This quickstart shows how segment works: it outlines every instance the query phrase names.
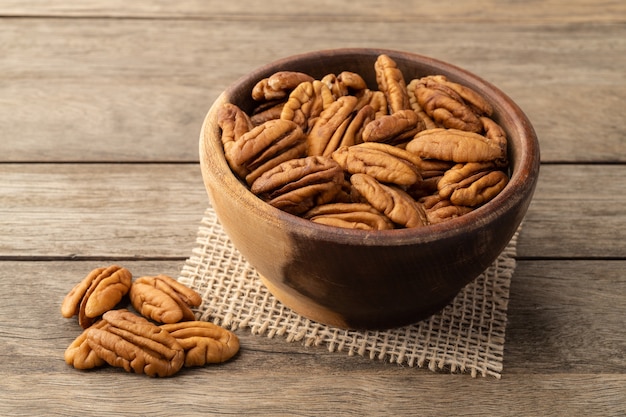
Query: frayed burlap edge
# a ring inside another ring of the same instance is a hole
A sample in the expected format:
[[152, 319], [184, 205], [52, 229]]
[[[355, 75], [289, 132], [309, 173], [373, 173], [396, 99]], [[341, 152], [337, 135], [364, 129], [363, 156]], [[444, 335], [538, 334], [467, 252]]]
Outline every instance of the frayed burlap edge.
[[466, 286], [445, 309], [429, 318], [409, 326], [382, 331], [355, 331], [334, 328], [305, 319], [283, 305], [270, 294], [258, 278], [257, 273], [234, 247], [219, 223], [212, 208], [208, 208], [205, 212], [197, 233], [196, 246], [183, 266], [178, 280], [197, 291], [203, 297], [203, 304], [195, 311], [198, 319], [212, 322], [232, 330], [249, 329], [252, 334], [283, 337], [289, 342], [300, 342], [307, 346], [326, 346], [330, 352], [345, 352], [349, 355], [358, 355], [411, 367], [427, 367], [433, 371], [448, 371], [452, 373], [470, 373], [472, 377], [485, 376], [501, 377], [510, 281], [515, 268], [516, 243], [519, 230], [495, 262], [474, 281]]

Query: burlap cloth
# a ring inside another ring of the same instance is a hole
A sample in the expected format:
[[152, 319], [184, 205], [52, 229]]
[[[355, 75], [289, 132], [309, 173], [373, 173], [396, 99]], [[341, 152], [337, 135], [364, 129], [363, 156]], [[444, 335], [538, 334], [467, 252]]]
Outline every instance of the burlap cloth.
[[288, 342], [300, 342], [307, 346], [326, 346], [330, 352], [344, 352], [351, 356], [358, 355], [411, 367], [427, 367], [434, 372], [470, 373], [472, 377], [485, 376], [501, 377], [510, 280], [515, 268], [515, 260], [517, 233], [495, 262], [474, 281], [466, 286], [443, 311], [427, 319], [409, 326], [383, 331], [355, 331], [339, 329], [317, 323], [302, 317], [283, 305], [270, 294], [261, 282], [255, 270], [234, 247], [219, 223], [213, 210], [209, 207], [204, 214], [197, 233], [196, 246], [183, 266], [178, 280], [196, 290], [203, 297], [203, 304], [195, 311], [199, 319], [209, 321], [232, 330], [249, 329], [252, 334], [270, 337], [281, 336]]

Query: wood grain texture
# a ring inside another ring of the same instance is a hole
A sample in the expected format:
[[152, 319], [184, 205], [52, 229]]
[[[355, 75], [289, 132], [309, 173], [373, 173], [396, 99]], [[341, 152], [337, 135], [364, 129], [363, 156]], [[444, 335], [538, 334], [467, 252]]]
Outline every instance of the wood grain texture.
[[[0, 380], [0, 415], [36, 415], [45, 409], [47, 415], [109, 415], [173, 415], [215, 414], [224, 415], [409, 415], [417, 412], [429, 415], [501, 415], [506, 403], [506, 415], [526, 416], [619, 415], [626, 408], [626, 365], [623, 360], [622, 321], [616, 306], [626, 295], [626, 282], [622, 273], [626, 265], [623, 261], [601, 262], [521, 261], [513, 279], [505, 353], [505, 375], [498, 381], [459, 375], [434, 375], [431, 371], [328, 352], [324, 347], [307, 347], [277, 339], [253, 336], [241, 328], [237, 331], [242, 347], [237, 357], [225, 364], [183, 371], [173, 379], [154, 379], [109, 368], [91, 371], [76, 371], [63, 362], [63, 351], [81, 330], [75, 320], [60, 317], [60, 304], [66, 292], [91, 269], [105, 264], [95, 261], [4, 262], [0, 274], [0, 330], [3, 348], [0, 352], [4, 375]], [[182, 264], [177, 261], [126, 261], [122, 264], [136, 275], [162, 273], [176, 275]], [[480, 393], [481, 401], [445, 401], [452, 387], [457, 398], [470, 398]], [[586, 286], [582, 276], [594, 284]]]
[[[0, 197], [4, 205], [0, 215], [0, 257], [87, 257], [102, 256], [187, 257], [194, 245], [196, 231], [205, 209], [209, 204], [198, 164], [8, 164], [0, 165]], [[544, 165], [541, 169], [539, 182], [518, 242], [518, 257], [624, 257], [624, 247], [622, 236], [626, 235], [626, 197], [623, 180], [626, 170], [623, 165]]]
[[290, 0], [274, 0], [270, 2], [261, 2], [250, 0], [227, 2], [216, 0], [186, 0], [171, 2], [165, 0], [149, 1], [144, 0], [131, 2], [119, 1], [102, 2], [97, 0], [80, 0], [69, 3], [58, 0], [50, 1], [42, 0], [4, 0], [0, 6], [0, 15], [8, 16], [115, 17], [221, 19], [270, 20], [353, 20], [420, 21], [502, 22], [520, 24], [532, 24], [548, 22], [623, 22], [626, 17], [626, 5], [618, 0], [605, 0], [593, 2], [582, 0], [569, 1], [553, 0], [534, 2], [531, 7], [525, 3], [488, 0], [465, 2], [446, 0], [435, 2], [425, 2], [417, 0], [388, 0], [383, 3], [375, 0], [360, 1], [357, 7], [348, 2], [338, 2], [331, 0], [321, 0], [314, 2], [302, 2]]
[[[0, 123], [3, 127], [0, 149], [0, 161], [198, 161], [197, 139], [203, 118], [217, 95], [233, 81], [258, 66], [282, 57], [312, 50], [343, 47], [380, 47], [418, 53], [440, 59], [465, 68], [496, 85], [515, 100], [528, 115], [538, 134], [542, 149], [542, 160], [547, 162], [578, 161], [625, 162], [626, 154], [622, 126], [626, 125], [626, 115], [621, 110], [626, 102], [626, 86], [623, 69], [626, 65], [626, 25], [549, 24], [528, 26], [499, 23], [441, 23], [385, 22], [306, 21], [295, 26], [289, 21], [205, 20], [95, 19], [4, 19], [0, 28], [0, 42], [3, 46], [3, 69], [0, 80]], [[263, 39], [263, 48], [253, 43], [254, 39]], [[596, 139], [599, 131], [603, 131], [601, 140]]]

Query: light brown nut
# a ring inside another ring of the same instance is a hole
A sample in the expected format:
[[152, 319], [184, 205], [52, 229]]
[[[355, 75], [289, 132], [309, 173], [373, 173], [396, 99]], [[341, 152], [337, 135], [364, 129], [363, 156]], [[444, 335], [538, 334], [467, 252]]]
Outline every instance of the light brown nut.
[[400, 144], [410, 140], [420, 131], [425, 129], [425, 125], [413, 110], [400, 110], [388, 115], [382, 116], [377, 118], [366, 126], [363, 131], [363, 141], [368, 142], [377, 142], [388, 143], [394, 145]]
[[[284, 120], [289, 120], [295, 122], [301, 129], [305, 130], [307, 129], [308, 121], [314, 111], [315, 99], [316, 95], [313, 87], [313, 83], [307, 81], [299, 84], [290, 94], [287, 101], [282, 108], [280, 118]], [[316, 103], [321, 107], [321, 100]]]
[[350, 179], [351, 183], [362, 197], [377, 210], [384, 214], [395, 223], [401, 226], [408, 228], [426, 226], [428, 222], [425, 211], [422, 206], [405, 192], [397, 187], [384, 185], [379, 182], [374, 178], [366, 174], [353, 174]]
[[407, 94], [408, 92], [410, 106], [415, 112], [424, 125], [424, 129], [431, 129], [439, 127], [432, 119], [423, 109], [419, 103], [415, 94], [415, 89], [418, 84], [421, 80], [416, 78], [410, 81], [407, 86]]
[[433, 159], [424, 159], [420, 158], [421, 162], [417, 164], [424, 179], [435, 177], [439, 177], [443, 175], [446, 171], [455, 165], [456, 163], [452, 161], [444, 161]]
[[363, 142], [363, 134], [365, 127], [373, 121], [375, 117], [375, 110], [368, 104], [359, 109], [354, 115], [347, 126], [340, 141], [336, 144], [330, 144], [329, 148], [337, 149], [343, 146], [351, 146], [359, 144]]
[[479, 119], [480, 114], [476, 113], [473, 107], [465, 103], [462, 96], [457, 93], [448, 83], [444, 82], [445, 77], [437, 76], [428, 76], [422, 78], [415, 86], [414, 92], [417, 100], [421, 108], [441, 127], [479, 133], [482, 129], [482, 125]]
[[132, 275], [127, 269], [116, 265], [99, 268], [93, 270], [67, 294], [62, 303], [61, 310], [63, 317], [69, 318], [78, 314], [79, 325], [84, 328], [88, 328], [105, 312], [115, 307], [129, 291], [131, 285]]
[[457, 162], [457, 163], [474, 162], [499, 161], [506, 160], [506, 149], [499, 144], [490, 141], [480, 134], [453, 129], [447, 129], [440, 128], [421, 131], [415, 135], [414, 139], [407, 144], [406, 149], [425, 159], [432, 159]]
[[460, 206], [452, 204], [449, 200], [442, 200], [441, 202], [428, 209], [425, 209], [428, 220], [430, 224], [436, 224], [444, 222], [463, 215], [468, 213], [472, 211], [472, 207]]
[[459, 183], [459, 185], [450, 196], [450, 201], [455, 205], [475, 207], [482, 205], [491, 200], [502, 191], [508, 182], [508, 177], [504, 172], [495, 170], [488, 172], [482, 172], [474, 175]]
[[255, 108], [250, 116], [250, 120], [253, 126], [257, 126], [265, 122], [270, 120], [279, 119], [282, 113], [282, 109], [286, 102], [286, 98], [281, 100], [276, 100], [269, 102], [265, 102]]
[[380, 54], [374, 64], [378, 89], [384, 93], [391, 113], [402, 110], [411, 109], [406, 85], [403, 73], [397, 66], [394, 60], [387, 55]]
[[171, 324], [165, 324], [160, 327], [170, 333], [178, 342], [183, 348], [185, 352], [185, 367], [203, 366], [207, 364], [216, 363], [221, 363], [229, 360], [239, 351], [240, 345], [239, 340], [235, 334], [219, 326], [209, 322], [199, 321], [190, 321]]
[[129, 294], [131, 303], [135, 310], [144, 316], [160, 323], [176, 323], [182, 320], [188, 321], [196, 319], [190, 307], [196, 307], [200, 305], [202, 301], [201, 297], [198, 293], [175, 280], [171, 277], [162, 274], [155, 276], [146, 276], [138, 278], [132, 285]]
[[470, 163], [457, 164], [444, 173], [437, 186], [439, 195], [444, 199], [449, 199], [453, 192], [458, 188], [462, 186], [463, 181], [465, 181], [469, 178], [479, 173], [484, 173], [495, 169], [495, 165], [491, 162], [468, 162]]
[[493, 113], [493, 108], [489, 102], [480, 94], [474, 90], [461, 84], [450, 81], [442, 75], [431, 76], [439, 83], [445, 85], [455, 91], [463, 100], [463, 102], [471, 107], [476, 115], [480, 115], [491, 116]]
[[72, 366], [77, 369], [90, 369], [102, 366], [106, 363], [103, 359], [98, 356], [92, 349], [87, 341], [87, 330], [93, 328], [99, 329], [107, 325], [107, 322], [103, 320], [99, 320], [90, 327], [86, 329], [69, 345], [64, 354], [64, 358], [67, 364]]
[[348, 71], [342, 71], [339, 75], [329, 74], [323, 77], [321, 81], [330, 89], [335, 98], [348, 95], [357, 95], [362, 90], [367, 89], [367, 85], [363, 78], [359, 74]]
[[296, 159], [284, 162], [264, 173], [251, 185], [251, 191], [273, 206], [293, 214], [301, 214], [307, 211], [315, 205], [329, 203], [342, 189], [344, 178], [344, 173], [340, 166], [330, 157], [318, 156], [309, 156], [304, 158]]
[[183, 348], [174, 337], [165, 330], [143, 318], [135, 315], [127, 310], [111, 310], [104, 314], [103, 318], [108, 324], [101, 328], [90, 328], [86, 333], [87, 342], [93, 351], [111, 366], [122, 368], [128, 372], [133, 372], [150, 376], [168, 377], [175, 374], [182, 368], [185, 358], [185, 353]]
[[378, 146], [372, 146], [369, 142], [349, 147], [341, 147], [330, 156], [341, 166], [343, 170], [351, 174], [364, 173], [369, 175], [384, 183], [391, 183], [401, 185], [411, 185], [421, 180], [421, 176], [417, 167], [410, 159], [401, 157], [401, 153], [412, 155], [408, 152], [387, 144], [377, 143]]
[[263, 172], [260, 167], [266, 170], [282, 162], [280, 155], [288, 151], [291, 157], [302, 157], [306, 149], [305, 142], [306, 138], [301, 128], [293, 121], [278, 119], [268, 121], [254, 128], [240, 137], [226, 152], [229, 163], [233, 169], [250, 184]]
[[312, 156], [325, 156], [329, 155], [335, 150], [337, 145], [340, 141], [348, 125], [358, 100], [355, 96], [343, 96], [338, 99], [327, 107], [316, 120], [307, 136], [307, 155]]
[[375, 118], [377, 118], [389, 114], [387, 99], [384, 93], [377, 90], [372, 92], [372, 95], [368, 104], [373, 107], [375, 111]]
[[279, 71], [266, 78], [261, 80], [254, 86], [251, 94], [253, 99], [259, 101], [282, 99], [288, 96], [290, 92], [298, 86], [302, 82], [308, 81], [311, 82], [315, 79], [308, 74], [292, 71]]
[[507, 161], [507, 137], [505, 132], [500, 125], [491, 119], [487, 117], [481, 117], [480, 120], [482, 124], [484, 132], [484, 135], [490, 143], [492, 143], [497, 146], [504, 150], [504, 157], [500, 160], [494, 161], [501, 166], [505, 166]]
[[394, 228], [394, 224], [384, 215], [367, 203], [330, 203], [314, 207], [302, 216], [316, 223], [338, 227], [365, 230], [386, 230]]
[[248, 115], [236, 105], [231, 103], [225, 103], [218, 109], [217, 118], [218, 125], [221, 129], [221, 139], [225, 148], [229, 147], [229, 146], [250, 130], [252, 129], [253, 125]]

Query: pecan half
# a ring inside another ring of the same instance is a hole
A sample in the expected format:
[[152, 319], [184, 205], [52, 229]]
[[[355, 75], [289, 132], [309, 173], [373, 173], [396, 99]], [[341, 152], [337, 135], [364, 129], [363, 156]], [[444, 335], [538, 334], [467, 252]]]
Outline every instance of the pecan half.
[[288, 96], [291, 91], [297, 87], [300, 83], [308, 81], [311, 82], [315, 79], [308, 74], [292, 71], [279, 71], [266, 78], [265, 78], [256, 83], [251, 93], [253, 99], [258, 101], [282, 99]]
[[217, 118], [218, 125], [221, 129], [221, 138], [224, 148], [227, 148], [244, 134], [252, 129], [253, 125], [248, 115], [236, 105], [231, 103], [225, 103], [218, 109]]
[[387, 143], [395, 145], [401, 144], [410, 140], [420, 131], [425, 129], [425, 125], [415, 112], [416, 111], [410, 110], [400, 110], [388, 115], [380, 116], [366, 126], [363, 131], [363, 141], [368, 142], [378, 142]]
[[212, 323], [201, 321], [185, 322], [161, 325], [160, 327], [165, 330], [178, 341], [185, 351], [184, 367], [203, 366], [210, 363], [221, 363], [230, 359], [238, 352], [240, 347], [239, 340], [235, 334], [219, 326]]
[[367, 89], [367, 85], [363, 78], [359, 74], [348, 71], [344, 71], [335, 77], [335, 74], [328, 74], [322, 78], [322, 82], [328, 87], [336, 99], [337, 98], [348, 95], [357, 95], [361, 91]]
[[61, 310], [63, 317], [69, 318], [78, 314], [79, 325], [84, 328], [88, 328], [105, 312], [115, 307], [129, 291], [131, 285], [132, 275], [127, 269], [116, 265], [99, 268], [93, 270], [67, 294], [62, 303]]
[[306, 150], [305, 135], [301, 128], [293, 121], [278, 119], [274, 119], [255, 127], [235, 141], [226, 153], [230, 164], [236, 172], [250, 184], [265, 171], [284, 161], [287, 157], [291, 159], [303, 156]]
[[499, 161], [506, 160], [506, 148], [502, 148], [502, 144], [490, 141], [482, 135], [472, 132], [468, 132], [456, 129], [452, 129], [437, 128], [422, 131], [416, 134], [414, 138], [407, 145], [405, 149], [416, 154], [423, 158], [457, 162], [457, 163], [472, 162]]
[[344, 96], [339, 98], [325, 109], [316, 120], [307, 136], [307, 155], [312, 156], [330, 155], [338, 146], [349, 123], [358, 100], [355, 96]]
[[265, 122], [270, 120], [279, 119], [282, 113], [282, 109], [287, 100], [285, 99], [282, 100], [276, 100], [269, 102], [265, 102], [255, 108], [250, 116], [250, 120], [253, 126], [257, 126]]
[[318, 103], [317, 115], [321, 110], [321, 101], [316, 102], [315, 97], [316, 97], [312, 82], [307, 81], [299, 84], [290, 94], [288, 99], [282, 108], [280, 118], [284, 120], [289, 120], [295, 122], [301, 129], [306, 130], [307, 128], [308, 121], [314, 111], [314, 105]]
[[315, 205], [322, 204], [329, 202], [341, 191], [344, 180], [344, 173], [340, 166], [330, 157], [318, 156], [307, 157], [284, 162], [264, 173], [251, 185], [251, 191], [273, 206], [293, 214], [301, 214], [307, 211]]
[[106, 323], [102, 328], [90, 328], [86, 333], [87, 342], [93, 351], [111, 366], [123, 368], [128, 372], [164, 377], [173, 375], [182, 368], [185, 358], [185, 353], [183, 348], [174, 337], [165, 330], [143, 318], [135, 315], [127, 310], [110, 310], [102, 316]]
[[366, 174], [353, 174], [350, 179], [351, 183], [362, 197], [377, 210], [384, 214], [395, 223], [401, 226], [409, 228], [427, 225], [428, 221], [423, 207], [405, 192], [397, 187], [382, 184], [374, 178]]
[[[420, 106], [438, 125], [443, 127], [479, 133], [482, 129], [482, 125], [479, 119], [480, 115], [491, 114], [491, 106], [481, 97], [471, 89], [449, 81], [443, 76], [427, 76], [422, 78], [414, 85], [414, 93]], [[464, 100], [470, 100], [470, 105]]]
[[77, 369], [90, 369], [99, 367], [105, 364], [105, 361], [94, 352], [87, 341], [87, 331], [92, 328], [99, 329], [108, 324], [105, 320], [99, 320], [90, 327], [82, 332], [69, 346], [64, 353], [64, 358], [67, 364], [72, 366]]
[[144, 316], [161, 323], [175, 323], [183, 320], [187, 321], [196, 319], [190, 307], [196, 307], [200, 305], [202, 301], [201, 297], [198, 293], [166, 275], [161, 274], [156, 276], [144, 276], [139, 278], [132, 284], [129, 295], [131, 303], [135, 310]]
[[428, 200], [426, 198], [424, 206], [427, 217], [430, 224], [435, 224], [444, 222], [463, 215], [473, 210], [471, 207], [455, 205], [449, 200], [437, 196]]
[[337, 149], [343, 146], [352, 146], [363, 142], [363, 133], [365, 129], [375, 118], [375, 111], [373, 107], [367, 104], [359, 109], [353, 117], [347, 126], [340, 141], [337, 143], [330, 144], [329, 148], [333, 149]]
[[[358, 145], [340, 148], [331, 155], [334, 160], [346, 171], [352, 174], [361, 173], [365, 173], [375, 178], [381, 182], [402, 185], [411, 185], [422, 179], [417, 167], [410, 159], [415, 157], [410, 153], [399, 148], [387, 144], [377, 143], [372, 147], [373, 143], [364, 143]], [[403, 153], [408, 155], [408, 157], [402, 157]]]
[[394, 60], [385, 54], [380, 54], [375, 62], [374, 66], [378, 87], [385, 95], [391, 113], [411, 108], [407, 91], [406, 83], [402, 72], [397, 66]]
[[316, 223], [338, 227], [365, 230], [386, 230], [395, 228], [393, 223], [384, 215], [367, 203], [331, 203], [314, 207], [302, 216]]
[[493, 170], [496, 166], [491, 162], [469, 162], [471, 163], [457, 164], [455, 165], [445, 172], [437, 185], [439, 195], [444, 199], [449, 199], [455, 190], [462, 186], [463, 182], [477, 174], [487, 172]]
[[407, 86], [407, 94], [408, 92], [410, 106], [415, 112], [424, 125], [424, 129], [431, 129], [439, 127], [426, 113], [421, 106], [415, 94], [415, 89], [420, 80], [416, 78], [410, 81]]
[[482, 172], [474, 175], [461, 182], [451, 195], [450, 200], [453, 204], [457, 205], [475, 207], [482, 205], [494, 198], [505, 187], [508, 182], [508, 177], [503, 171], [494, 170], [487, 172]]

